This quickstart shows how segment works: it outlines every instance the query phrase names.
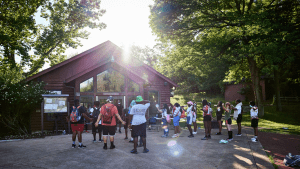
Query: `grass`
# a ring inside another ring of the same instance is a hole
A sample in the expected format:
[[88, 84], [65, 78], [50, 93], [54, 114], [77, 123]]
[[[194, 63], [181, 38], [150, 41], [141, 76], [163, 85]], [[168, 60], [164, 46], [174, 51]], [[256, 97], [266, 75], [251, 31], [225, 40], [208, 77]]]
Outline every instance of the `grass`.
[[[260, 132], [266, 132], [284, 134], [300, 135], [300, 105], [282, 105], [283, 112], [276, 111], [276, 106], [264, 106], [264, 117], [260, 118], [258, 126]], [[191, 93], [186, 95], [176, 95], [170, 99], [172, 104], [178, 103], [181, 105], [187, 105], [186, 103], [191, 100], [198, 102], [197, 109], [198, 109], [197, 116], [197, 121], [203, 121], [202, 112], [198, 110], [200, 110], [202, 106], [201, 102], [204, 99], [206, 99], [214, 105], [215, 105], [220, 101], [225, 102], [224, 96], [209, 96]], [[250, 112], [244, 112], [243, 116], [242, 126], [251, 126]], [[213, 111], [212, 115], [216, 118], [216, 107], [212, 106]], [[198, 123], [199, 126], [203, 127], [203, 123]], [[233, 119], [233, 125], [236, 125], [236, 121]], [[243, 105], [247, 105], [247, 102], [243, 102]], [[231, 102], [234, 106], [236, 104]], [[283, 129], [287, 127], [289, 129]]]
[[274, 169], [278, 169], [278, 165], [275, 164], [274, 157], [271, 155], [266, 151], [265, 151], [267, 155], [270, 160], [270, 161], [272, 164], [274, 168]]

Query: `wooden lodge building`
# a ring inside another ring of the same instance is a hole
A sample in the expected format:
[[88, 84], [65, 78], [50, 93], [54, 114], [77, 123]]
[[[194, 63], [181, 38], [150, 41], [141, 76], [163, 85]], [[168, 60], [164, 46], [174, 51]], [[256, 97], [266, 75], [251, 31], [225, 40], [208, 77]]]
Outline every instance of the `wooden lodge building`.
[[[60, 63], [36, 74], [28, 78], [27, 81], [44, 81], [46, 84], [45, 89], [61, 94], [69, 94], [68, 101], [71, 107], [74, 105], [74, 99], [79, 99], [81, 104], [87, 108], [93, 107], [93, 101], [100, 101], [101, 106], [105, 102], [109, 95], [114, 97], [114, 103], [120, 100], [124, 107], [127, 108], [132, 100], [136, 98], [137, 95], [141, 95], [145, 100], [150, 100], [152, 104], [158, 104], [161, 106], [166, 103], [170, 103], [171, 90], [177, 87], [177, 84], [161, 74], [151, 67], [124, 54], [121, 48], [109, 41], [105, 42], [86, 51]], [[41, 129], [41, 114], [39, 109], [32, 114], [31, 123], [31, 130], [36, 131]], [[54, 125], [53, 118], [51, 122], [51, 114], [44, 115], [44, 130], [52, 130]], [[62, 113], [61, 117], [67, 116], [67, 113]], [[65, 118], [61, 118], [63, 122], [61, 123], [66, 123]]]

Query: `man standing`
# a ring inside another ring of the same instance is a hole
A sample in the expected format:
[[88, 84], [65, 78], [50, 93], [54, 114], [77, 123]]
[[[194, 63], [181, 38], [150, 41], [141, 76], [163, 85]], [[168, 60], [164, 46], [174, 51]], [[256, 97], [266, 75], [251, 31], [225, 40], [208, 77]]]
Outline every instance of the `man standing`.
[[132, 107], [130, 112], [130, 116], [132, 119], [132, 124], [133, 128], [132, 131], [133, 134], [132, 135], [134, 139], [134, 149], [130, 152], [136, 154], [137, 154], [137, 147], [138, 137], [139, 135], [142, 139], [144, 148], [143, 153], [148, 153], [149, 151], [146, 147], [146, 118], [148, 119], [147, 113], [146, 113], [150, 105], [151, 104], [147, 101], [143, 101], [143, 100], [142, 96], [137, 96], [136, 101], [137, 104]]
[[[118, 103], [116, 107], [117, 107], [118, 113], [120, 115], [122, 115], [123, 110], [123, 106], [120, 101], [119, 99], [118, 102]], [[119, 133], [121, 133], [121, 121], [120, 121], [117, 119], [116, 123], [117, 121], [117, 125], [119, 125]], [[117, 127], [116, 125], [116, 129], [117, 131]]]
[[[82, 134], [84, 127], [84, 118], [90, 120], [88, 121], [92, 121], [92, 119], [88, 117], [86, 109], [82, 106], [79, 106], [79, 101], [77, 98], [74, 102], [74, 106], [72, 107], [70, 115], [66, 117], [66, 119], [68, 122], [71, 121], [72, 135], [72, 139], [73, 143], [72, 144], [72, 148], [74, 148], [76, 147], [75, 143], [76, 137], [77, 134], [78, 136], [78, 140], [79, 144], [78, 148], [83, 148], [87, 147], [83, 145], [82, 142]], [[70, 117], [71, 116], [74, 117], [74, 118], [70, 120]], [[80, 119], [77, 117], [80, 116]], [[76, 116], [73, 115], [77, 114], [76, 115]]]
[[101, 119], [103, 127], [103, 137], [104, 145], [103, 149], [107, 150], [107, 143], [108, 135], [110, 135], [110, 139], [111, 143], [110, 149], [114, 149], [115, 147], [114, 143], [114, 139], [116, 123], [116, 117], [121, 121], [124, 126], [125, 123], [121, 118], [116, 107], [112, 104], [113, 100], [113, 97], [111, 96], [107, 98], [107, 103], [101, 107], [100, 113], [96, 122], [95, 125], [97, 127], [100, 120]]
[[102, 125], [101, 120], [99, 121], [98, 126], [97, 128], [95, 125], [95, 124], [97, 120], [100, 113], [100, 103], [99, 101], [95, 101], [94, 103], [94, 107], [91, 109], [93, 110], [92, 115], [93, 119], [92, 128], [92, 132], [94, 140], [93, 141], [95, 144], [96, 140], [96, 132], [98, 129], [99, 137], [99, 142], [102, 142], [101, 138], [102, 132], [102, 127], [103, 129]]

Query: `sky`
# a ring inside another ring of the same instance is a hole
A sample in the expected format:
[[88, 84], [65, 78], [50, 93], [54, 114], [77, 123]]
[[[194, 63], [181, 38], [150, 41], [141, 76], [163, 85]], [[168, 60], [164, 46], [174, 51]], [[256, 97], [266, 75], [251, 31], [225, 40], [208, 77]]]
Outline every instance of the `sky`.
[[[109, 40], [115, 44], [120, 47], [128, 47], [134, 44], [142, 47], [146, 46], [153, 47], [155, 44], [155, 37], [152, 33], [149, 24], [149, 18], [150, 12], [149, 5], [154, 4], [153, 0], [101, 0], [100, 8], [106, 10], [106, 13], [100, 18], [100, 22], [104, 22], [107, 26], [106, 29], [101, 30], [95, 29], [87, 29], [90, 33], [88, 39], [82, 39], [81, 42], [83, 46], [76, 49], [70, 48], [64, 53], [68, 56], [79, 54], [104, 42]], [[46, 23], [38, 17], [35, 16], [37, 23]], [[45, 64], [42, 70], [49, 68], [49, 64]]]

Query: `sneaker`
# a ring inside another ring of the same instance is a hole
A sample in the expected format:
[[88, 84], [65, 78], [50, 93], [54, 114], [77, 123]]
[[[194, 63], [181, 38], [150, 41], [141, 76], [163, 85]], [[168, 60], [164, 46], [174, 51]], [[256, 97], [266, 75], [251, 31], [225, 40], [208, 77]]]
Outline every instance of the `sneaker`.
[[200, 140], [208, 140], [207, 137], [205, 137]]
[[148, 153], [149, 151], [147, 148], [143, 150], [143, 153]]
[[102, 141], [100, 138], [99, 140], [100, 144]]
[[232, 139], [234, 138], [228, 138], [225, 140], [230, 141], [234, 140]]
[[197, 132], [192, 132], [193, 134], [197, 134]]
[[171, 137], [174, 138], [178, 137], [177, 136], [177, 134], [175, 134]]
[[164, 137], [164, 138], [168, 136], [164, 135], [160, 136], [163, 137]]
[[74, 144], [72, 144], [72, 148], [76, 148], [76, 145]]
[[107, 150], [107, 145], [105, 145], [104, 144], [103, 149]]
[[130, 151], [132, 152], [130, 153], [137, 154], [137, 150], [134, 149]]
[[114, 149], [115, 147], [115, 145], [111, 145], [110, 148], [110, 149]]
[[257, 137], [256, 139], [253, 139], [252, 142], [258, 142], [258, 141]]
[[191, 138], [195, 136], [194, 135], [190, 135], [187, 137]]
[[96, 143], [98, 141], [94, 140], [93, 139], [93, 143]]
[[217, 132], [219, 133], [216, 133], [216, 135], [222, 135], [221, 132]]
[[125, 137], [124, 140], [127, 140], [128, 138], [129, 137]]
[[206, 138], [211, 139], [211, 136], [210, 135]]
[[82, 145], [79, 145], [78, 148], [86, 148], [86, 145], [85, 147], [82, 143]]
[[242, 136], [242, 134], [237, 134], [234, 136]]

